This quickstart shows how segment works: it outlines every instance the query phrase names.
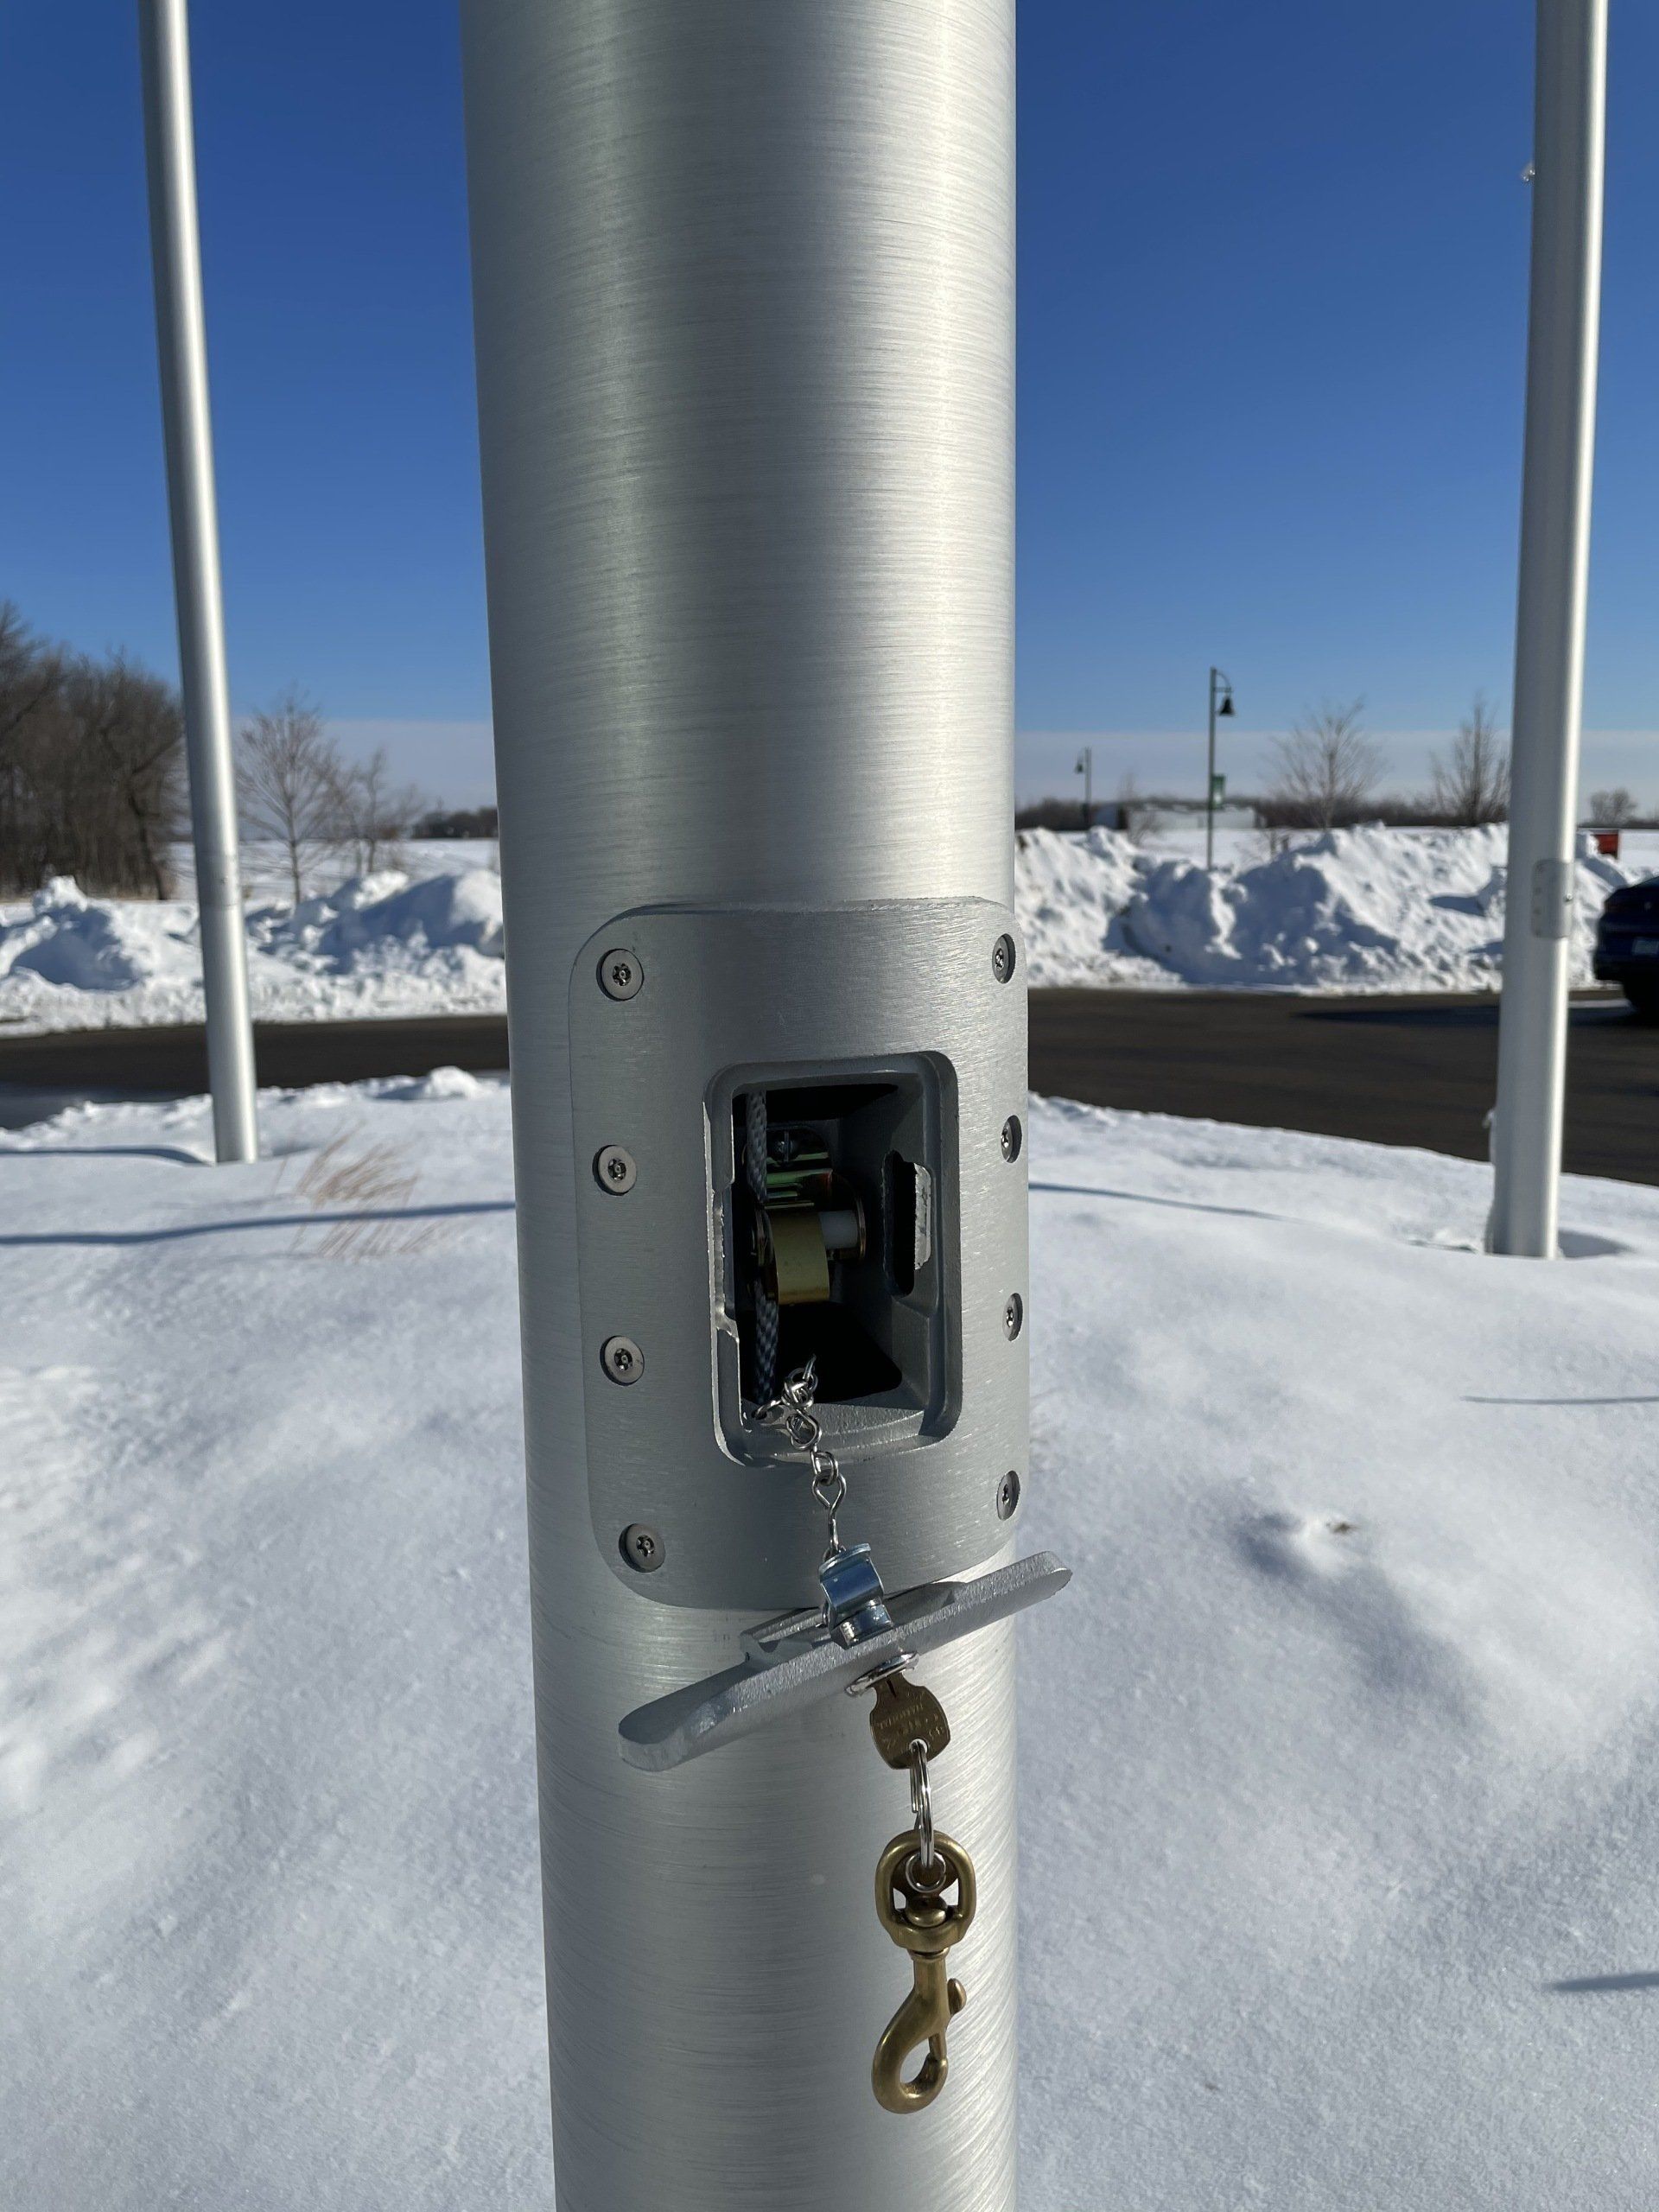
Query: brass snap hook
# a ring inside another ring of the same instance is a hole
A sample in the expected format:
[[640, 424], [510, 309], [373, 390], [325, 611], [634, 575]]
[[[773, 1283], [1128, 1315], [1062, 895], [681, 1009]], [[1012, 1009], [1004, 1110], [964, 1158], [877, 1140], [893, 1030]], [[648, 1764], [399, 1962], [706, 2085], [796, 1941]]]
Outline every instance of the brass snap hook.
[[[882, 2107], [899, 2115], [920, 2110], [932, 2102], [944, 2084], [948, 2069], [946, 2036], [950, 2019], [965, 2005], [966, 1993], [961, 1982], [946, 1976], [946, 1955], [968, 1930], [977, 1906], [974, 1865], [965, 1849], [941, 1833], [933, 1838], [934, 1858], [931, 1870], [921, 1859], [921, 1836], [913, 1829], [897, 1836], [883, 1853], [875, 1875], [877, 1916], [892, 1941], [911, 1955], [914, 1986], [881, 2035], [871, 2069], [874, 2093]], [[903, 2070], [912, 2054], [925, 2044], [927, 2054], [915, 2076], [906, 2080]], [[944, 1901], [952, 1886], [957, 1891], [954, 1904]]]

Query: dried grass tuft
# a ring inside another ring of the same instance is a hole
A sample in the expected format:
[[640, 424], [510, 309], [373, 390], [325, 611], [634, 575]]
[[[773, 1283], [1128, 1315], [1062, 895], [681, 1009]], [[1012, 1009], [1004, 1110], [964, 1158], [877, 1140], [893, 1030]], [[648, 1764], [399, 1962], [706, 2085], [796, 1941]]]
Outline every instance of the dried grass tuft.
[[449, 1222], [413, 1222], [394, 1217], [410, 1202], [418, 1183], [418, 1172], [409, 1167], [396, 1146], [383, 1141], [354, 1147], [358, 1130], [349, 1128], [329, 1141], [309, 1160], [293, 1192], [317, 1212], [346, 1211], [348, 1217], [301, 1227], [294, 1248], [325, 1259], [373, 1259], [409, 1256], [429, 1249], [454, 1232]]

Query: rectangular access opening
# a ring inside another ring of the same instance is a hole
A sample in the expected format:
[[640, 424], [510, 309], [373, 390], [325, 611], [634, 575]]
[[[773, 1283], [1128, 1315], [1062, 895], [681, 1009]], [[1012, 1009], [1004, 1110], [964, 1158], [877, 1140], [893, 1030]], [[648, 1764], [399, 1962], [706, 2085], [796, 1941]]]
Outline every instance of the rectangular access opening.
[[926, 1410], [942, 1404], [945, 1392], [943, 1275], [937, 1230], [944, 1149], [944, 1086], [931, 1062], [823, 1081], [775, 1081], [766, 1084], [765, 1199], [755, 1195], [748, 1141], [750, 1084], [734, 1087], [730, 1106], [734, 1170], [731, 1211], [732, 1306], [739, 1337], [743, 1396], [757, 1397], [756, 1315], [760, 1299], [775, 1304], [779, 1332], [778, 1380], [815, 1358], [819, 1376], [818, 1402]]

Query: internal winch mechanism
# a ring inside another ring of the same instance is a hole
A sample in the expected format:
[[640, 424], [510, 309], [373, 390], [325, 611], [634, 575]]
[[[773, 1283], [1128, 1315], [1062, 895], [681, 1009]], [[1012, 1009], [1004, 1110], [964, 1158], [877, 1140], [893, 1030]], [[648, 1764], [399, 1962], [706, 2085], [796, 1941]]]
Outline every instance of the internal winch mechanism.
[[739, 1089], [733, 1097], [734, 1300], [743, 1349], [743, 1391], [749, 1399], [769, 1396], [779, 1376], [814, 1362], [823, 1402], [862, 1402], [923, 1408], [938, 1402], [944, 1381], [938, 1327], [941, 1302], [936, 1221], [940, 1125], [937, 1079], [922, 1063], [866, 1080]]
[[853, 1185], [835, 1170], [826, 1142], [811, 1128], [791, 1126], [769, 1132], [765, 1169], [766, 1203], [754, 1208], [753, 1258], [765, 1289], [780, 1308], [830, 1302], [833, 1264], [862, 1260], [866, 1253], [867, 1220], [863, 1200]]

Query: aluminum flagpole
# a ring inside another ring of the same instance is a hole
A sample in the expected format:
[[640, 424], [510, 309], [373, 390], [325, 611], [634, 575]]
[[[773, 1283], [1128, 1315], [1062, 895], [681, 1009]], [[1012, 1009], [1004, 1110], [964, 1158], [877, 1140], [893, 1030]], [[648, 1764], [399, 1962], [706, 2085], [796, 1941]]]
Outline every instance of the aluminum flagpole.
[[644, 1772], [619, 1753], [624, 1717], [731, 1666], [762, 1621], [813, 1603], [824, 1526], [807, 1470], [755, 1416], [776, 1329], [781, 1377], [814, 1357], [824, 1428], [847, 1484], [842, 1532], [868, 1539], [891, 1592], [986, 1569], [1007, 1554], [1026, 1470], [1024, 966], [1012, 923], [1013, 1], [465, 0], [462, 9], [485, 517], [509, 976], [556, 2177], [561, 2212], [1011, 2212], [1014, 2203], [1014, 1651], [1006, 1625], [929, 1652], [921, 1669], [955, 1731], [930, 1783], [938, 1821], [976, 1860], [978, 1912], [949, 1967], [968, 1989], [938, 2100], [900, 2118], [872, 2094], [874, 2045], [912, 1976], [872, 1909], [877, 1854], [910, 1818], [904, 1780], [874, 1754], [865, 1701], [837, 1694], [667, 1772]]
[[228, 693], [197, 208], [187, 0], [139, 0], [152, 251], [176, 605], [204, 984], [207, 1053], [217, 1158], [221, 1163], [253, 1160], [258, 1154], [255, 1070], [238, 843], [236, 796]]
[[1604, 174], [1607, 0], [1539, 0], [1528, 389], [1512, 749], [1512, 782], [1497, 1107], [1493, 1133], [1495, 1187], [1489, 1242], [1494, 1253], [1553, 1258], [1557, 1249], [1570, 944], [1574, 907], [1575, 842], [1597, 382]]

